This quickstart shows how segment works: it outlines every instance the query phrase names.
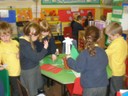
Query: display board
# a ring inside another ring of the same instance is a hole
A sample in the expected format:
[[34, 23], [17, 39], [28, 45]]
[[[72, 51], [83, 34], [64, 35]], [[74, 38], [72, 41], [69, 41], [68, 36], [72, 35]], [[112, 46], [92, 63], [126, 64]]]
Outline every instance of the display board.
[[117, 22], [121, 23], [120, 22], [120, 19], [122, 19], [123, 9], [123, 7], [121, 6], [113, 6], [112, 17], [112, 21]]
[[[58, 10], [59, 21], [60, 20], [62, 22], [68, 22], [73, 20], [73, 13], [75, 12], [71, 12], [70, 8], [69, 10], [67, 9], [68, 10], [64, 9], [62, 9]], [[88, 12], [92, 12], [93, 16], [95, 16], [95, 9], [81, 9], [78, 11], [78, 15], [79, 14], [82, 16], [84, 16], [82, 17], [86, 19], [86, 16]]]
[[32, 19], [32, 9], [30, 8], [17, 8], [16, 11], [17, 17], [16, 15], [16, 20], [17, 22], [22, 21], [27, 21]]
[[[16, 21], [16, 14], [15, 10], [8, 10], [7, 16], [6, 13], [3, 13], [3, 16], [1, 12], [0, 15], [1, 13], [0, 17], [0, 21], [5, 21], [11, 23], [15, 23]], [[1, 17], [1, 15], [2, 15], [2, 16]]]
[[100, 4], [100, 0], [41, 0], [41, 4]]

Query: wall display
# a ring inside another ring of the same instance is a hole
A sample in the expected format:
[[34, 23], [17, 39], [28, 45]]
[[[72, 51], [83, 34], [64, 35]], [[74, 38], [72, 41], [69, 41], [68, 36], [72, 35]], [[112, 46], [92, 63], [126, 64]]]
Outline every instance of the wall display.
[[112, 17], [112, 21], [119, 22], [120, 22], [120, 19], [122, 19], [123, 9], [123, 7], [121, 6], [113, 6]]
[[41, 0], [41, 4], [100, 4], [100, 0]]
[[123, 4], [123, 11], [121, 23], [123, 30], [128, 30], [128, 17], [127, 19], [128, 15], [128, 4]]
[[17, 8], [16, 11], [16, 19], [17, 23], [19, 21], [27, 21], [32, 19], [32, 9], [30, 8]]
[[[59, 20], [62, 22], [69, 22], [73, 20], [73, 14], [75, 13], [70, 11], [72, 10], [68, 9], [59, 9], [58, 12]], [[86, 19], [86, 17], [87, 13], [91, 11], [94, 17], [95, 15], [95, 9], [80, 9], [77, 13], [82, 16], [83, 16], [84, 19]]]
[[[3, 18], [1, 15], [0, 20], [1, 21], [5, 21], [11, 23], [15, 23], [16, 21], [16, 14], [15, 10], [8, 10], [8, 15], [6, 14], [5, 16], [5, 13]], [[2, 12], [1, 14], [3, 14]]]
[[0, 18], [8, 18], [9, 16], [9, 10], [0, 10]]
[[41, 19], [45, 19], [44, 18], [49, 21], [52, 20], [54, 21], [59, 20], [58, 15], [58, 9], [54, 8], [46, 8], [44, 9], [45, 8], [41, 9]]

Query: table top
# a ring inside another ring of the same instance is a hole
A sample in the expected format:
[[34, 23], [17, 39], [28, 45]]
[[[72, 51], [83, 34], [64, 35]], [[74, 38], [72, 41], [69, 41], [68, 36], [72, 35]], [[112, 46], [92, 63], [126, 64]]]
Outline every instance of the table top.
[[56, 73], [50, 72], [51, 71], [46, 71], [42, 69], [41, 68], [41, 73], [47, 77], [48, 77], [62, 84], [69, 84], [74, 83], [74, 81], [76, 77], [72, 71], [71, 69], [65, 69], [63, 62], [63, 59], [62, 58], [66, 56], [64, 54], [60, 54], [57, 59], [57, 60], [53, 61], [52, 62], [51, 55], [47, 56], [40, 61], [40, 66], [44, 65], [45, 64], [49, 64], [55, 66], [59, 68], [63, 68], [62, 69], [60, 72]]
[[[55, 66], [59, 68], [63, 68], [62, 69], [60, 72], [56, 73], [50, 72], [51, 71], [46, 71], [42, 69], [41, 68], [41, 73], [47, 77], [48, 77], [62, 84], [70, 84], [75, 82], [73, 81], [77, 78], [76, 77], [72, 71], [71, 69], [67, 69], [64, 67], [64, 63], [62, 58], [66, 57], [65, 56], [65, 54], [60, 54], [57, 59], [58, 60], [52, 61], [51, 56], [52, 55], [47, 56], [40, 61], [40, 66], [44, 65], [45, 64], [49, 64]], [[106, 71], [107, 69], [108, 78], [110, 78], [112, 74], [111, 70], [109, 66], [107, 66]]]

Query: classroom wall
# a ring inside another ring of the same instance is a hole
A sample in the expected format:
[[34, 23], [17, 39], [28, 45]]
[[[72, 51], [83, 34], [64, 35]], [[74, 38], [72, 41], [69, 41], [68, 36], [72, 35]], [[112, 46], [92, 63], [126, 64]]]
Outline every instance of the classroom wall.
[[[90, 5], [92, 6], [88, 5], [41, 5], [41, 0], [38, 0], [38, 4], [37, 2], [38, 8], [64, 8], [62, 9], [67, 8], [71, 8], [71, 6], [78, 6], [80, 8], [94, 8], [95, 10], [95, 17], [93, 18], [98, 19], [100, 19], [100, 15], [104, 14], [103, 13], [103, 9], [104, 7], [100, 5]], [[8, 0], [7, 1], [3, 1], [3, 3], [1, 0], [0, 5], [0, 9], [8, 9], [12, 8], [10, 9], [23, 8], [32, 8], [36, 6], [36, 3], [34, 1], [36, 0], [24, 1], [20, 1], [16, 0], [18, 1]], [[104, 6], [107, 8], [111, 8], [111, 6]], [[35, 14], [34, 12], [33, 14]]]
[[[40, 8], [45, 10], [46, 8], [46, 10], [49, 9], [53, 9], [57, 10], [57, 14], [58, 14], [58, 10], [70, 10], [72, 6], [76, 6], [80, 9], [87, 10], [92, 10], [96, 11], [93, 13], [95, 14], [94, 17], [95, 20], [99, 20], [101, 15], [104, 14], [104, 10], [105, 10], [109, 9], [108, 10], [112, 8], [111, 6], [94, 5], [82, 5], [84, 4], [80, 5], [41, 5], [41, 0], [38, 0], [37, 6], [38, 4], [38, 9]], [[25, 16], [30, 13], [31, 13], [30, 9], [32, 9], [36, 8], [36, 2], [33, 1], [35, 0], [21, 1], [16, 0], [18, 1], [9, 0], [5, 0], [7, 1], [0, 2], [0, 9], [11, 9], [16, 10], [16, 14], [18, 14], [18, 10], [17, 12], [18, 9], [20, 13], [20, 10], [28, 10], [27, 13], [23, 13], [22, 11], [21, 17], [22, 16], [23, 16], [22, 14], [25, 14], [24, 17], [27, 17]], [[70, 22], [71, 21], [66, 22], [68, 21], [64, 22], [62, 22], [62, 34], [63, 32], [64, 27], [69, 26]], [[32, 18], [36, 17], [35, 16], [36, 13], [34, 12], [32, 12], [32, 14], [33, 15], [29, 17]], [[15, 21], [21, 21], [19, 20], [21, 19], [17, 20]], [[35, 17], [31, 17], [33, 16], [34, 16]], [[43, 14], [42, 12], [41, 14]]]

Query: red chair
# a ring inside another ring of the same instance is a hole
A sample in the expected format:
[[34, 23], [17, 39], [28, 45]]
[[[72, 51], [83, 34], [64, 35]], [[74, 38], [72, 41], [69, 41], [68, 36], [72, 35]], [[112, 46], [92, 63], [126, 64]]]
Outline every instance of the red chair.
[[117, 92], [116, 96], [122, 96], [120, 92]]
[[76, 78], [73, 84], [67, 84], [66, 86], [70, 96], [77, 95], [78, 96], [82, 96], [82, 92], [83, 90], [80, 84], [80, 78]]
[[64, 32], [63, 33], [64, 37], [68, 37], [72, 38], [72, 28], [70, 27], [64, 27]]

